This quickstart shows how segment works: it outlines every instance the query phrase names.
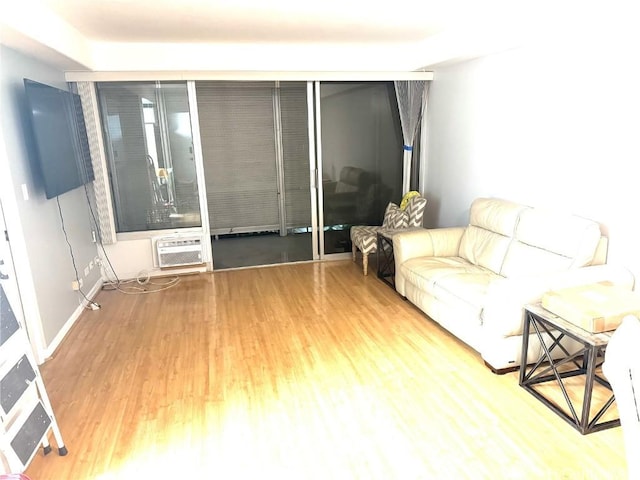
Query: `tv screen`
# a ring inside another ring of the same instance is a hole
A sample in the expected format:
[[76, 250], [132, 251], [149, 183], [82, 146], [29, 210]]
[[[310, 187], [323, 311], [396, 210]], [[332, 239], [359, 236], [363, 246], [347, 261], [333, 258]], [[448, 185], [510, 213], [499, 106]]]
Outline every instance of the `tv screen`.
[[77, 94], [27, 79], [24, 79], [25, 88], [34, 138], [37, 161], [44, 184], [46, 197], [50, 199], [76, 188], [95, 179], [91, 163], [87, 135], [81, 108], [80, 99]]

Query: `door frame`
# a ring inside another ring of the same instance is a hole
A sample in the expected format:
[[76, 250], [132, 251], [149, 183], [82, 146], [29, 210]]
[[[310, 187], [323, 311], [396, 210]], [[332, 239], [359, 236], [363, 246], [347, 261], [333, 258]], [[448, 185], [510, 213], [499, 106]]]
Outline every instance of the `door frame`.
[[324, 224], [324, 197], [323, 186], [322, 141], [321, 118], [321, 106], [320, 81], [314, 82], [314, 110], [315, 116], [312, 123], [315, 127], [315, 137], [317, 140], [315, 147], [316, 155], [316, 163], [317, 203], [317, 227], [316, 232], [318, 245], [316, 250], [318, 254], [318, 259], [325, 260]]
[[[36, 363], [39, 365], [44, 363], [46, 348], [42, 326], [37, 315], [38, 321], [25, 315], [23, 298], [25, 294], [25, 283], [24, 275], [19, 278], [17, 274], [16, 260], [22, 258], [26, 260], [19, 263], [27, 265], [26, 252], [19, 252], [12, 247], [19, 238], [18, 228], [19, 222], [16, 203], [16, 199], [9, 197], [14, 191], [10, 174], [4, 139], [0, 131], [0, 255], [5, 263], [0, 267], [0, 271], [10, 277], [3, 284], [4, 290], [18, 321], [25, 330], [29, 339]], [[37, 305], [37, 299], [32, 291], [32, 302]], [[27, 192], [25, 183], [23, 187], [23, 192]]]
[[323, 204], [322, 195], [321, 169], [319, 165], [321, 142], [316, 142], [316, 138], [319, 138], [317, 129], [319, 124], [316, 120], [319, 106], [315, 93], [317, 91], [316, 82], [307, 81], [307, 106], [309, 154], [310, 192], [311, 212], [312, 242], [312, 255], [313, 260], [318, 260], [322, 258], [322, 252], [324, 248], [322, 230], [318, 227], [322, 222], [322, 209], [317, 207]]
[[19, 292], [19, 288], [17, 282], [9, 238], [3, 208], [2, 198], [0, 198], [0, 282], [6, 295], [11, 307], [15, 314], [18, 321], [23, 329], [25, 326], [24, 317], [22, 308], [22, 304]]
[[204, 167], [204, 162], [200, 132], [199, 114], [198, 110], [197, 101], [196, 82], [192, 80], [187, 81], [187, 93], [191, 125], [193, 151], [200, 208], [201, 227], [203, 247], [202, 251], [203, 257], [206, 267], [206, 271], [211, 272], [214, 270], [214, 261], [213, 257], [206, 187]]

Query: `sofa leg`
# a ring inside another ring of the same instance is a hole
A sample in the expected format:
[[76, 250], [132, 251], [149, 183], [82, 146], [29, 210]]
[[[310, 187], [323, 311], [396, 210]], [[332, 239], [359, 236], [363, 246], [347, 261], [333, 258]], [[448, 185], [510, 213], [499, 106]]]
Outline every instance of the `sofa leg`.
[[488, 362], [484, 361], [485, 366], [489, 368], [492, 372], [493, 373], [497, 375], [502, 375], [513, 372], [519, 370], [520, 366], [516, 365], [511, 367], [507, 367], [499, 369], [494, 368], [493, 366], [488, 363]]
[[355, 244], [356, 243], [352, 243], [352, 258], [353, 262], [356, 262], [356, 258], [357, 248]]
[[366, 277], [368, 274], [368, 255], [367, 253], [363, 253], [363, 272]]

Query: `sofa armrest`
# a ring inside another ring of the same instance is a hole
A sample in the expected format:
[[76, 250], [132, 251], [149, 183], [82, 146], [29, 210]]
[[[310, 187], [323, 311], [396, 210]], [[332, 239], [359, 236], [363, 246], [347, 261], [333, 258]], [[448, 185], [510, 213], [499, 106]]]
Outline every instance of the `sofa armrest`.
[[486, 301], [482, 313], [483, 329], [486, 329], [487, 334], [493, 336], [499, 335], [506, 337], [522, 334], [523, 324], [523, 307], [527, 304], [540, 302], [544, 293], [550, 290], [573, 287], [601, 282], [609, 282], [622, 288], [632, 290], [634, 286], [634, 275], [624, 267], [609, 265], [598, 265], [573, 269], [565, 271], [538, 275], [504, 278], [500, 278], [491, 282], [488, 289]]
[[404, 280], [400, 272], [400, 266], [409, 259], [422, 257], [445, 256], [457, 256], [459, 251], [460, 242], [466, 227], [452, 227], [450, 228], [424, 229], [410, 230], [406, 232], [396, 233], [393, 237], [393, 242], [395, 265], [396, 279], [396, 289], [402, 295], [404, 295]]
[[325, 194], [332, 194], [336, 192], [338, 183], [337, 181], [329, 180], [324, 180], [322, 186], [324, 195]]
[[426, 229], [414, 230], [398, 233], [393, 236], [394, 254], [397, 266], [412, 258], [427, 256], [457, 256], [459, 251], [460, 242], [465, 229], [464, 227], [454, 227], [450, 228]]

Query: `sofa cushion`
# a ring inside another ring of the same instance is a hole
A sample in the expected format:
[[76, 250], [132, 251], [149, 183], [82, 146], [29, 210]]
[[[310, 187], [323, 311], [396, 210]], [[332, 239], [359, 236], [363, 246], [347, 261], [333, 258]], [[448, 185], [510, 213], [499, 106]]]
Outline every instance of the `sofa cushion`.
[[563, 215], [541, 209], [529, 209], [521, 213], [514, 237], [514, 241], [510, 245], [500, 272], [503, 276], [508, 277], [516, 275], [528, 275], [566, 270], [589, 265], [593, 259], [601, 234], [599, 226], [596, 222], [573, 215]]
[[369, 172], [357, 167], [346, 166], [341, 169], [339, 180], [335, 188], [335, 193], [341, 193], [363, 191], [374, 183], [373, 175]]
[[350, 230], [350, 238], [352, 243], [364, 254], [373, 253], [377, 251], [377, 235], [378, 231], [382, 230], [382, 227], [374, 226], [353, 226]]
[[513, 236], [521, 212], [531, 208], [526, 206], [505, 200], [493, 198], [477, 198], [472, 204], [470, 210], [469, 225], [475, 226], [509, 237]]
[[530, 207], [499, 199], [479, 198], [471, 204], [469, 224], [461, 240], [459, 255], [473, 264], [482, 266], [497, 274], [501, 271], [502, 265], [508, 248], [517, 225], [520, 213]]
[[400, 208], [397, 204], [390, 202], [387, 206], [385, 212], [383, 220], [383, 228], [388, 229], [398, 229], [407, 228], [409, 221], [409, 215], [407, 211]]
[[427, 199], [419, 196], [413, 196], [407, 201], [406, 211], [408, 215], [408, 228], [418, 228], [423, 226], [423, 217], [427, 202]]
[[552, 252], [544, 249], [528, 245], [524, 243], [515, 241], [510, 247], [501, 271], [502, 274], [506, 277], [535, 275], [550, 272], [556, 272], [568, 270], [572, 263], [572, 259]]
[[476, 226], [468, 226], [461, 240], [459, 253], [460, 257], [475, 265], [481, 266], [490, 270], [495, 273], [499, 273], [511, 240], [511, 238]]
[[414, 285], [420, 289], [430, 294], [435, 296], [435, 287], [438, 282], [442, 281], [449, 276], [464, 274], [484, 274], [488, 270], [480, 266], [471, 264], [466, 260], [459, 257], [417, 257], [406, 261], [400, 266], [400, 270], [406, 281]]
[[470, 273], [465, 272], [444, 276], [436, 281], [433, 290], [435, 295], [438, 299], [447, 303], [463, 303], [474, 310], [478, 316], [478, 324], [481, 324], [481, 313], [486, 301], [489, 285], [497, 278], [503, 278], [488, 269], [482, 269]]

